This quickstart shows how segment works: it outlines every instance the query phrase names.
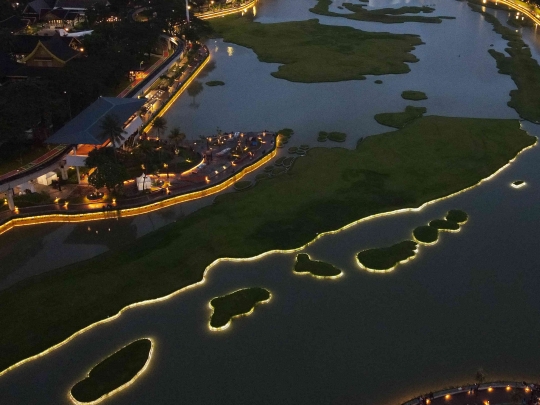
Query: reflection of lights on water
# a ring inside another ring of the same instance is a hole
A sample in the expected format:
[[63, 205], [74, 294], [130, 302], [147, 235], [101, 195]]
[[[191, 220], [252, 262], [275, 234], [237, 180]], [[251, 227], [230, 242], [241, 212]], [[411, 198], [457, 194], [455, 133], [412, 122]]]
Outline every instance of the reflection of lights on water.
[[234, 48], [230, 46], [227, 47], [227, 52], [228, 56], [233, 56], [234, 50]]
[[[154, 343], [153, 339], [145, 338], [150, 341], [151, 345], [148, 355], [148, 357], [144, 365], [134, 377], [127, 382], [113, 390], [105, 394], [96, 400], [89, 402], [82, 402], [78, 401], [72, 396], [71, 391], [68, 394], [68, 398], [74, 403], [78, 405], [90, 405], [99, 403], [122, 390], [133, 384], [138, 377], [146, 370], [150, 362], [154, 348]], [[97, 363], [96, 365], [100, 364], [107, 359], [126, 347], [133, 342], [132, 342], [127, 345], [121, 348], [109, 356]], [[95, 366], [86, 374], [85, 379], [89, 377], [91, 372]]]

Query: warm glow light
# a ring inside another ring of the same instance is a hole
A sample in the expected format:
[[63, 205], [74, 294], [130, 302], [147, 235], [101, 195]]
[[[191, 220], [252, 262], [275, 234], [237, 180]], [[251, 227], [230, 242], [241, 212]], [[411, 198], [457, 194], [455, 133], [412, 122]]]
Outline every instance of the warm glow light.
[[490, 392], [494, 391], [493, 390], [492, 386], [491, 388], [490, 386], [487, 391]]
[[510, 391], [511, 389], [510, 385], [509, 387], [508, 385], [506, 388], [506, 391]]
[[[68, 394], [68, 398], [74, 403], [78, 405], [91, 405], [99, 403], [133, 384], [136, 379], [146, 370], [150, 362], [154, 348], [154, 341], [149, 338], [145, 338], [151, 342], [151, 347], [149, 351], [148, 357], [144, 365], [134, 377], [129, 381], [115, 389], [102, 396], [95, 401], [87, 402], [81, 402], [76, 400], [72, 395], [70, 390]], [[127, 346], [126, 345], [107, 357], [108, 358], [110, 357]], [[86, 374], [85, 378], [89, 377], [91, 370]], [[104, 359], [96, 364], [99, 364], [106, 359]]]
[[451, 395], [450, 394], [446, 394], [445, 397], [446, 401], [447, 400], [451, 398]]
[[218, 17], [222, 17], [227, 15], [239, 13], [244, 13], [250, 8], [254, 7], [257, 1], [258, 0], [253, 0], [245, 5], [244, 8], [236, 8], [223, 10], [214, 12], [200, 13], [201, 14], [197, 13], [195, 15], [199, 18], [204, 20], [206, 19], [210, 19]]
[[[269, 297], [267, 300], [261, 301], [256, 302], [252, 308], [247, 312], [242, 314], [233, 315], [226, 324], [221, 327], [212, 327], [209, 321], [209, 329], [212, 331], [221, 331], [225, 330], [229, 328], [232, 321], [235, 318], [243, 316], [247, 316], [253, 313], [256, 306], [260, 304], [264, 304], [269, 302], [272, 297], [272, 293], [269, 293]], [[214, 311], [214, 307], [211, 305], [211, 301], [210, 299], [209, 306], [212, 311], [210, 318], [210, 320], [212, 316]], [[229, 295], [241, 290], [237, 290], [227, 295]], [[214, 297], [217, 298], [219, 297]]]

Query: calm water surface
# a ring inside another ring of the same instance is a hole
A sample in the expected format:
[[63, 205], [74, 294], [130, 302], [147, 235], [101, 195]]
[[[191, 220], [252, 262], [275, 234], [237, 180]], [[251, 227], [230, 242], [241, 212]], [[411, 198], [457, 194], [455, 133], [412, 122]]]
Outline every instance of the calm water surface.
[[[538, 272], [540, 149], [534, 146], [493, 179], [472, 190], [430, 205], [423, 210], [373, 219], [317, 240], [305, 249], [313, 258], [328, 261], [344, 270], [341, 279], [324, 281], [291, 273], [295, 254], [270, 254], [258, 260], [239, 263], [222, 262], [212, 268], [203, 286], [185, 291], [164, 302], [131, 309], [115, 321], [92, 329], [58, 350], [0, 377], [0, 404], [68, 404], [67, 391], [99, 360], [137, 337], [155, 338], [155, 353], [148, 371], [130, 388], [106, 401], [111, 404], [378, 404], [397, 403], [423, 391], [472, 380], [477, 367], [483, 367], [491, 378], [538, 379], [540, 350], [536, 342], [540, 334], [538, 291], [540, 284]], [[374, 76], [364, 81], [326, 84], [297, 84], [275, 79], [269, 75], [278, 65], [260, 63], [251, 50], [219, 41], [209, 43], [216, 66], [203, 80], [224, 80], [226, 86], [206, 89], [194, 99], [185, 96], [166, 117], [170, 126], [177, 125], [193, 137], [222, 129], [258, 130], [289, 126], [297, 131], [291, 144], [314, 143], [318, 130], [338, 130], [350, 134], [346, 147], [352, 147], [358, 137], [384, 131], [372, 118], [375, 113], [399, 110], [409, 103], [398, 96], [404, 89], [424, 90], [430, 99], [423, 103], [431, 114], [482, 117], [517, 118], [517, 114], [505, 104], [514, 85], [508, 76], [499, 75], [487, 50], [492, 43], [500, 51], [506, 46], [479, 14], [470, 12], [466, 3], [447, 0], [436, 2], [436, 14], [457, 16], [440, 24], [407, 24], [385, 25], [327, 18], [320, 21], [372, 30], [421, 34], [425, 43], [414, 52], [420, 60], [407, 75], [382, 76], [383, 85], [373, 84]], [[127, 220], [73, 225], [48, 225], [20, 229], [0, 237], [0, 259], [9, 266], [1, 266], [2, 289], [25, 277], [117, 247], [189, 213], [209, 200]], [[454, 207], [468, 211], [471, 220], [457, 234], [442, 234], [439, 244], [421, 248], [416, 259], [387, 274], [373, 274], [358, 269], [354, 254], [366, 248], [389, 245], [410, 237], [413, 228], [441, 216]], [[228, 330], [218, 333], [208, 331], [209, 299], [248, 285], [266, 287], [274, 294], [269, 304], [258, 307], [250, 317], [236, 320]], [[307, 10], [314, 1], [265, 1], [257, 7], [258, 20], [265, 22], [314, 18]], [[534, 49], [538, 43], [532, 29], [524, 29], [524, 38]], [[419, 5], [423, 2], [372, 2], [370, 6], [397, 4]], [[518, 190], [510, 188], [511, 181], [525, 179], [527, 186]], [[525, 129], [538, 136], [540, 129], [524, 122]]]

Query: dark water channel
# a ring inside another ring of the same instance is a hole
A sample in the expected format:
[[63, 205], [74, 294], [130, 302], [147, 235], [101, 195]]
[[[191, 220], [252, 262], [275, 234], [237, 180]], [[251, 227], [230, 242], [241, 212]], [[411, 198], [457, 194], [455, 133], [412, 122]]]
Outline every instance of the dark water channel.
[[[421, 392], [473, 380], [477, 368], [484, 367], [490, 379], [538, 379], [540, 349], [536, 343], [540, 334], [539, 257], [540, 148], [530, 148], [497, 176], [466, 192], [415, 211], [386, 216], [357, 224], [335, 234], [323, 236], [303, 250], [316, 259], [328, 261], [344, 270], [343, 278], [325, 281], [291, 273], [295, 254], [274, 253], [253, 261], [219, 263], [210, 270], [205, 284], [182, 292], [165, 301], [131, 309], [115, 320], [90, 330], [59, 349], [0, 377], [0, 404], [68, 404], [67, 391], [101, 358], [140, 336], [155, 339], [155, 350], [150, 366], [135, 385], [105, 401], [109, 404], [394, 404]], [[490, 43], [503, 50], [505, 44], [477, 14], [469, 11], [465, 3], [450, 0], [432, 1], [440, 15], [455, 15], [458, 19], [437, 25], [407, 24], [385, 25], [326, 18], [325, 23], [345, 24], [371, 30], [420, 33], [426, 43], [415, 52], [420, 60], [408, 75], [382, 76], [384, 84], [376, 88], [372, 78], [361, 82], [304, 85], [277, 80], [268, 75], [276, 66], [259, 63], [251, 50], [218, 41], [211, 47], [217, 67], [203, 80], [224, 80], [223, 88], [206, 88], [197, 98], [198, 108], [188, 106], [194, 100], [183, 97], [166, 118], [191, 134], [213, 132], [215, 127], [257, 129], [290, 126], [297, 131], [292, 143], [314, 143], [316, 131], [323, 129], [347, 131], [352, 148], [355, 137], [381, 132], [382, 128], [372, 119], [374, 113], [404, 108], [407, 103], [398, 96], [405, 88], [428, 92], [428, 113], [445, 115], [514, 118], [518, 115], [505, 105], [514, 82], [498, 73], [488, 51]], [[114, 223], [44, 226], [20, 229], [0, 237], [0, 259], [11, 266], [9, 272], [1, 265], [0, 276], [6, 286], [23, 277], [102, 252], [182, 217], [198, 206], [193, 205]], [[353, 259], [360, 249], [389, 245], [408, 238], [413, 228], [441, 216], [454, 207], [467, 211], [471, 218], [458, 234], [442, 234], [438, 245], [421, 247], [416, 259], [387, 274], [375, 274], [360, 270]], [[248, 317], [235, 320], [228, 330], [216, 333], [208, 330], [209, 299], [248, 286], [262, 286], [272, 291], [272, 299]], [[256, 8], [261, 21], [314, 18], [306, 11], [314, 2], [265, 1]], [[527, 186], [519, 190], [509, 187], [512, 180], [526, 180]], [[539, 136], [539, 128], [524, 122], [524, 128]], [[537, 38], [527, 31], [525, 38], [533, 47]], [[370, 1], [370, 7], [401, 3]], [[27, 254], [17, 253], [16, 244], [27, 250]]]

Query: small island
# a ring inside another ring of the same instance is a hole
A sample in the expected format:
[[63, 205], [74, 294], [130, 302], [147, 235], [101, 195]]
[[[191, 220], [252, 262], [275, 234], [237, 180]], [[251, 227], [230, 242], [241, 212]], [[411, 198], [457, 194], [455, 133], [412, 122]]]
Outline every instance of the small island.
[[441, 231], [457, 231], [461, 228], [460, 227], [459, 223], [445, 219], [437, 219], [429, 222], [429, 226], [437, 229]]
[[428, 98], [426, 94], [425, 93], [420, 91], [407, 90], [402, 92], [401, 96], [403, 99], [415, 101], [425, 100]]
[[215, 80], [217, 81], [209, 81], [205, 83], [208, 86], [212, 87], [217, 86], [221, 86], [225, 85], [225, 82]]
[[438, 239], [438, 229], [434, 227], [428, 226], [419, 226], [413, 230], [413, 237], [416, 242], [427, 245], [436, 243]]
[[[320, 131], [318, 135], [317, 141], [321, 142], [325, 142], [326, 140], [330, 140], [336, 142], [344, 142], [346, 139], [347, 134], [340, 132], [330, 132]], [[308, 150], [309, 146], [305, 149]]]
[[111, 355], [92, 368], [85, 379], [81, 380], [72, 387], [70, 394], [71, 398], [81, 403], [85, 403], [99, 401], [117, 392], [131, 384], [144, 370], [150, 362], [153, 346], [153, 342], [149, 339], [140, 339], [129, 344]]
[[418, 244], [410, 239], [385, 248], [375, 248], [365, 250], [357, 254], [357, 261], [361, 268], [374, 272], [388, 272], [393, 270], [398, 264], [403, 263], [411, 259], [416, 255]]
[[330, 279], [337, 278], [342, 276], [342, 271], [334, 266], [326, 262], [320, 261], [311, 260], [308, 254], [302, 253], [297, 255], [294, 270], [295, 273], [303, 274], [308, 273], [317, 278]]
[[468, 219], [468, 214], [462, 210], [458, 210], [454, 209], [455, 210], [451, 210], [447, 213], [446, 220], [448, 221], [455, 222], [461, 225], [462, 224], [466, 223]]
[[270, 292], [264, 288], [256, 287], [252, 287], [239, 290], [229, 294], [215, 298], [210, 301], [210, 307], [213, 311], [210, 320], [209, 326], [212, 331], [220, 331], [228, 328], [233, 318], [238, 316], [247, 315], [252, 313], [256, 305], [268, 302], [271, 297]]
[[522, 180], [520, 180], [512, 182], [511, 186], [514, 188], [521, 188], [525, 186], [526, 184], [526, 182]]

